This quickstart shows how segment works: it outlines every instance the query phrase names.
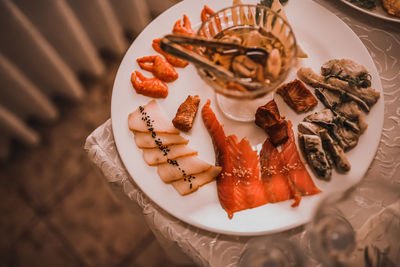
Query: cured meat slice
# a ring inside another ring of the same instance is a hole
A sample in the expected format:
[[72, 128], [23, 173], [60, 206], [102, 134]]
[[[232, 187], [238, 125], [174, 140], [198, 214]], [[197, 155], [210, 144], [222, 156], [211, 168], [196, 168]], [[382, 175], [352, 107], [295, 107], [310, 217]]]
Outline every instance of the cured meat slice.
[[133, 112], [129, 114], [128, 119], [128, 126], [131, 131], [163, 133], [178, 134], [180, 133], [172, 124], [169, 120], [165, 119], [165, 118], [160, 109], [156, 101], [152, 100], [143, 106], [139, 106], [139, 108]]
[[181, 157], [193, 155], [197, 155], [197, 151], [188, 147], [186, 144], [182, 144], [184, 145], [177, 145], [161, 146], [156, 148], [152, 148], [144, 149], [142, 155], [144, 160], [148, 165], [152, 166], [160, 164], [165, 163], [169, 160], [168, 159], [172, 160]]
[[208, 170], [204, 171], [204, 172], [186, 176], [182, 179], [175, 181], [171, 183], [177, 192], [183, 196], [191, 193], [195, 191], [201, 186], [210, 182], [214, 180], [216, 176], [220, 173], [222, 168], [217, 166], [211, 166]]
[[166, 163], [161, 164], [157, 166], [157, 170], [158, 174], [162, 180], [166, 183], [170, 183], [170, 182], [184, 178], [185, 176], [203, 172], [210, 168], [212, 165], [200, 159], [196, 156], [189, 156], [187, 157], [179, 158], [175, 160], [170, 160]]
[[300, 80], [295, 79], [294, 81], [282, 85], [277, 89], [277, 93], [281, 95], [287, 104], [297, 112], [304, 112], [309, 110], [316, 106], [318, 103], [317, 99], [314, 96], [305, 86]]
[[155, 148], [160, 146], [161, 145], [167, 145], [186, 144], [190, 141], [180, 135], [174, 134], [167, 134], [157, 133], [155, 137], [153, 137], [151, 133], [149, 133], [135, 132], [134, 137], [135, 142], [138, 147], [141, 148]]

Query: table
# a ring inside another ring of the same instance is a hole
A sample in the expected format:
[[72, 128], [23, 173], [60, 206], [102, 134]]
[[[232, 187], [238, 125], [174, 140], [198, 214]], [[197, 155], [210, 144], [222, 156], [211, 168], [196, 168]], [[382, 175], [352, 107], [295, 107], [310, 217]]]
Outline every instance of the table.
[[[142, 208], [146, 221], [160, 243], [172, 260], [179, 264], [189, 263], [189, 259], [200, 266], [236, 266], [242, 251], [250, 237], [240, 237], [230, 236], [204, 231], [182, 222], [168, 214], [148, 199], [142, 191], [132, 182], [119, 157], [114, 141], [110, 119], [94, 131], [86, 140], [85, 148], [90, 158], [102, 171], [106, 180], [119, 187], [118, 192], [125, 194]], [[339, 1], [314, 0], [341, 18], [356, 33], [367, 48], [373, 59], [380, 74], [384, 93], [385, 109], [384, 126], [378, 150], [364, 180], [385, 179], [393, 183], [400, 184], [400, 47], [400, 23], [390, 22], [370, 16], [350, 8]], [[299, 243], [305, 228], [302, 226], [276, 235], [290, 240]], [[358, 192], [362, 192], [364, 188], [358, 188]], [[360, 201], [360, 208], [363, 208]], [[312, 264], [317, 265], [317, 261]]]

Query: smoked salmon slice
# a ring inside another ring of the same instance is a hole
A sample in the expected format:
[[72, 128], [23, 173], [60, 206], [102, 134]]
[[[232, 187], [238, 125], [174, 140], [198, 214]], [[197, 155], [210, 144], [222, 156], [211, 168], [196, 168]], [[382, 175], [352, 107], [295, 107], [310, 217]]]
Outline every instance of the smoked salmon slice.
[[288, 200], [293, 198], [292, 186], [289, 185], [288, 177], [282, 172], [283, 166], [283, 161], [282, 156], [277, 149], [271, 142], [269, 139], [266, 139], [264, 143], [260, 152], [261, 177], [262, 177], [265, 192], [268, 197], [269, 202], [273, 203]]
[[263, 184], [259, 174], [259, 158], [256, 151], [253, 150], [247, 140], [243, 139], [239, 142], [238, 138], [234, 135], [226, 137], [222, 126], [218, 121], [210, 106], [210, 100], [202, 107], [202, 117], [205, 125], [211, 136], [217, 156], [217, 165], [222, 166], [222, 171], [217, 177], [217, 189], [219, 198], [221, 205], [227, 213], [229, 218], [232, 218], [235, 212], [260, 206], [266, 204], [268, 200], [264, 190]]
[[[313, 195], [321, 192], [321, 190], [316, 187], [310, 175], [306, 169], [300, 158], [300, 156], [295, 143], [295, 139], [292, 127], [291, 121], [288, 121], [288, 139], [282, 146], [282, 152], [281, 152], [284, 162], [286, 163], [285, 168], [287, 175], [292, 183], [296, 192], [298, 192], [303, 196]], [[296, 195], [295, 198], [296, 201]]]

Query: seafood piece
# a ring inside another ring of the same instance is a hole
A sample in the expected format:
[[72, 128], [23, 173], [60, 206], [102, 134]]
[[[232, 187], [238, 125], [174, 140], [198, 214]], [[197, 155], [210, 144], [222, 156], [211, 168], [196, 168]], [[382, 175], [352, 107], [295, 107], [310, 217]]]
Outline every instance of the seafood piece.
[[178, 74], [173, 67], [167, 60], [160, 56], [156, 55], [157, 56], [148, 56], [140, 58], [136, 60], [141, 68], [147, 71], [152, 72], [155, 77], [165, 82], [170, 82], [174, 81], [178, 78]]
[[155, 138], [158, 133], [176, 134], [180, 133], [172, 124], [169, 120], [165, 119], [164, 115], [161, 111], [156, 101], [152, 100], [143, 106], [141, 106], [133, 112], [129, 114], [128, 119], [128, 126], [131, 131], [138, 132], [150, 133]]
[[284, 170], [287, 171], [287, 174], [294, 187], [296, 194], [294, 195], [295, 201], [291, 206], [296, 206], [300, 203], [300, 199], [299, 192], [303, 196], [313, 195], [322, 192], [315, 185], [310, 175], [307, 171], [304, 165], [301, 160], [295, 143], [295, 139], [294, 134], [292, 129], [292, 125], [291, 121], [288, 121], [288, 140], [282, 144], [282, 156], [285, 163]]
[[306, 157], [309, 164], [315, 172], [318, 178], [320, 178], [326, 181], [330, 181], [332, 172], [332, 167], [325, 152], [323, 148], [321, 138], [317, 135], [303, 134], [299, 133], [299, 139], [303, 149], [305, 157]]
[[197, 155], [197, 151], [188, 147], [186, 144], [181, 145], [163, 145], [156, 148], [144, 148], [142, 155], [144, 160], [148, 165], [153, 166], [165, 163], [169, 160], [173, 160], [182, 157]]
[[364, 110], [369, 111], [372, 106], [376, 103], [381, 94], [370, 87], [359, 87], [347, 81], [343, 78], [337, 74], [328, 76], [322, 76], [315, 73], [309, 68], [300, 68], [297, 73], [298, 77], [304, 82], [314, 87], [320, 87], [325, 88], [331, 90], [342, 92], [346, 92], [348, 96], [358, 103]]
[[324, 109], [324, 110], [311, 114], [303, 119], [305, 120], [303, 121], [315, 123], [328, 130], [330, 135], [337, 141], [342, 148], [346, 151], [354, 147], [358, 142], [359, 137], [361, 133], [359, 128], [357, 124], [348, 120], [344, 117], [338, 114], [336, 114], [329, 109]]
[[198, 95], [192, 96], [189, 95], [185, 101], [180, 105], [178, 109], [175, 117], [172, 121], [173, 125], [178, 129], [182, 131], [187, 132], [192, 128], [194, 119], [197, 113], [200, 101], [200, 99]]
[[262, 82], [266, 79], [264, 79], [263, 69], [262, 65], [255, 62], [245, 55], [238, 55], [240, 56], [235, 56], [232, 60], [231, 66], [232, 68], [233, 73], [234, 73], [240, 77], [249, 78], [253, 79], [257, 81]]
[[272, 143], [276, 146], [281, 144], [287, 140], [288, 136], [287, 122], [280, 117], [279, 111], [275, 101], [271, 99], [267, 104], [262, 106], [257, 109], [255, 116], [255, 124], [260, 127], [264, 129], [266, 133], [270, 136]]
[[323, 143], [323, 147], [329, 152], [332, 157], [336, 167], [338, 171], [343, 172], [347, 172], [350, 170], [351, 166], [346, 157], [343, 150], [339, 144], [332, 139], [326, 130], [321, 130], [320, 133], [321, 138]]
[[400, 17], [400, 2], [396, 0], [382, 0], [382, 4], [385, 9], [386, 10], [388, 14], [393, 15], [399, 17]]
[[181, 20], [176, 21], [176, 22], [174, 25], [172, 32], [176, 34], [181, 34], [190, 36], [194, 36], [196, 35], [195, 31], [191, 28], [191, 23], [187, 15], [185, 13], [183, 16], [183, 23], [182, 25]]
[[155, 98], [166, 98], [168, 95], [168, 86], [163, 82], [157, 78], [148, 78], [143, 75], [138, 71], [136, 71], [131, 74], [131, 82], [136, 92], [136, 93]]
[[318, 103], [317, 99], [313, 95], [305, 86], [300, 80], [295, 79], [294, 81], [282, 85], [277, 89], [277, 93], [281, 95], [287, 104], [291, 107], [297, 112], [302, 112], [307, 111], [316, 106]]
[[270, 53], [267, 60], [266, 65], [265, 72], [265, 76], [270, 77], [271, 77], [274, 79], [278, 78], [281, 70], [282, 68], [282, 59], [278, 49], [274, 48]]
[[159, 45], [161, 40], [161, 38], [159, 38], [153, 40], [152, 46], [155, 51], [163, 55], [168, 62], [173, 66], [175, 67], [182, 68], [186, 67], [189, 63], [187, 63], [189, 62], [184, 60], [167, 53], [162, 50]]
[[174, 187], [176, 191], [183, 196], [191, 193], [196, 191], [199, 187], [208, 183], [214, 180], [219, 173], [221, 172], [222, 168], [218, 166], [212, 166], [207, 170], [201, 173], [185, 176], [185, 178], [175, 181], [171, 183], [173, 187]]
[[213, 14], [216, 13], [213, 10], [206, 5], [205, 4], [201, 13], [201, 21], [204, 22]]
[[282, 171], [284, 165], [282, 155], [278, 151], [276, 147], [271, 143], [269, 139], [266, 139], [264, 143], [260, 152], [261, 177], [263, 181], [264, 187], [265, 192], [270, 203], [273, 203], [288, 200], [293, 198], [294, 194], [293, 190], [293, 186], [286, 175]]
[[233, 218], [233, 213], [243, 210], [256, 207], [267, 203], [268, 200], [264, 191], [264, 187], [259, 175], [259, 159], [256, 151], [252, 150], [251, 146], [247, 140], [243, 139], [239, 142], [236, 136], [233, 135], [226, 137], [223, 130], [210, 106], [210, 100], [202, 107], [202, 116], [204, 123], [212, 138], [216, 152], [218, 165], [222, 167], [222, 171], [217, 178], [217, 187], [220, 203], [227, 213], [229, 218]]
[[190, 141], [189, 140], [177, 134], [167, 134], [157, 133], [155, 138], [150, 134], [152, 133], [135, 132], [134, 137], [135, 142], [138, 147], [141, 148], [155, 148], [160, 146], [158, 145], [169, 145], [186, 144]]
[[298, 128], [299, 132], [305, 134], [318, 135], [320, 130], [322, 129], [322, 127], [314, 123], [309, 122], [305, 121], [298, 123]]
[[165, 183], [169, 183], [176, 180], [182, 179], [188, 175], [192, 175], [203, 172], [209, 169], [212, 165], [200, 159], [196, 156], [187, 156], [189, 157], [184, 157], [174, 160], [170, 160], [166, 163], [161, 164], [157, 166], [157, 172], [160, 177]]

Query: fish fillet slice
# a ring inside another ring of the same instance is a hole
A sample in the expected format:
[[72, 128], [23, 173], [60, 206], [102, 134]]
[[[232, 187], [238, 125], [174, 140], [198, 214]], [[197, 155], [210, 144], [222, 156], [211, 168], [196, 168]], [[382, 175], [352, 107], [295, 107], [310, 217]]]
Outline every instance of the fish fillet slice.
[[209, 99], [202, 109], [202, 116], [204, 123], [210, 134], [217, 154], [217, 159], [218, 163], [222, 168], [221, 174], [217, 178], [217, 186], [218, 194], [221, 205], [227, 213], [229, 218], [232, 218], [234, 212], [256, 207], [267, 203], [268, 201], [264, 192], [262, 181], [259, 178], [258, 156], [256, 151], [253, 151], [248, 141], [243, 139], [239, 143], [236, 136], [233, 135], [226, 137], [224, 132], [210, 106]]
[[162, 151], [160, 148], [153, 148], [143, 149], [143, 151], [142, 155], [144, 160], [148, 165], [153, 166], [158, 165], [164, 163], [166, 163], [168, 159], [172, 160], [181, 157], [193, 155], [197, 155], [197, 151], [189, 147], [185, 144], [181, 145], [170, 145], [166, 147], [164, 146]]
[[172, 184], [176, 191], [183, 196], [191, 193], [195, 191], [201, 186], [210, 182], [214, 180], [216, 176], [220, 173], [222, 168], [221, 167], [211, 166], [209, 169], [201, 173], [199, 173], [189, 176], [187, 176], [183, 179], [182, 179], [172, 182]]
[[154, 148], [158, 147], [157, 142], [162, 144], [163, 145], [169, 145], [186, 144], [190, 141], [180, 135], [174, 134], [167, 134], [157, 133], [155, 138], [152, 137], [151, 133], [135, 132], [134, 134], [134, 138], [136, 145], [140, 148]]
[[165, 118], [158, 105], [155, 100], [152, 100], [143, 106], [140, 106], [144, 109], [142, 113], [140, 107], [133, 112], [129, 114], [128, 119], [128, 126], [131, 131], [146, 132], [166, 133], [175, 134], [180, 134], [179, 130], [176, 129], [169, 120], [165, 119]]
[[168, 163], [164, 163], [157, 166], [157, 170], [158, 174], [162, 180], [166, 183], [170, 183], [170, 182], [184, 178], [185, 175], [189, 175], [203, 172], [210, 168], [212, 165], [200, 159], [196, 156], [189, 156], [187, 157], [179, 158], [175, 160], [178, 166]]
[[[290, 180], [293, 184], [296, 191], [300, 192], [301, 196], [306, 196], [316, 194], [322, 192], [315, 185], [312, 179], [301, 160], [300, 156], [295, 143], [295, 139], [292, 127], [292, 123], [288, 120], [289, 128], [288, 133], [289, 137], [288, 141], [282, 145], [282, 156], [284, 160], [287, 164], [287, 174]], [[296, 196], [295, 197], [296, 202], [292, 205], [297, 206], [301, 199], [296, 200]]]
[[287, 200], [293, 198], [293, 194], [287, 177], [282, 173], [283, 163], [282, 165], [283, 160], [281, 155], [278, 151], [276, 147], [271, 143], [269, 139], [266, 139], [264, 143], [260, 152], [261, 176], [264, 184], [264, 188], [265, 192], [268, 197], [269, 202], [273, 203]]

